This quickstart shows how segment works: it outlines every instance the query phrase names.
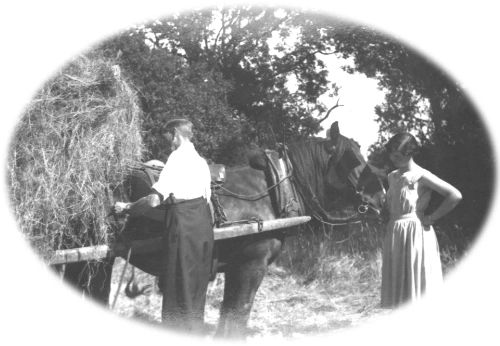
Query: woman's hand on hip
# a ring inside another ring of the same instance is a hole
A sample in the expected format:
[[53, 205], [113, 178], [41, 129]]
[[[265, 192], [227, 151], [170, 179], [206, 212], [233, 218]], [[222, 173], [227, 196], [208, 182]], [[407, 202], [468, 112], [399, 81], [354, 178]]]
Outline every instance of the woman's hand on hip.
[[435, 221], [434, 220], [430, 215], [425, 215], [421, 220], [422, 225], [426, 228], [428, 228], [433, 225]]

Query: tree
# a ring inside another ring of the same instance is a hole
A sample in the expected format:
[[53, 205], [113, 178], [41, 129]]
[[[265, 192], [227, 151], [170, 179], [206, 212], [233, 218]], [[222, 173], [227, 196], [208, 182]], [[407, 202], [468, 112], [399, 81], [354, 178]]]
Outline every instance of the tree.
[[195, 142], [204, 156], [211, 159], [216, 159], [220, 154], [221, 147], [239, 137], [246, 123], [245, 119], [227, 105], [225, 101], [230, 84], [224, 80], [219, 72], [207, 69], [203, 62], [194, 63], [189, 65], [182, 58], [163, 49], [152, 49], [147, 43], [148, 38], [147, 32], [141, 29], [131, 29], [103, 43], [97, 48], [109, 56], [118, 56], [118, 62], [122, 67], [127, 77], [131, 79], [137, 90], [141, 103], [141, 107], [144, 113], [143, 132], [144, 141], [148, 149], [145, 159], [153, 158], [165, 160], [169, 153], [165, 150], [166, 144], [163, 135], [166, 122], [170, 119], [182, 117], [188, 118], [194, 123], [196, 130]]
[[[322, 34], [312, 19], [295, 11], [248, 7], [204, 10], [176, 15], [139, 26], [108, 42], [105, 46], [110, 55], [122, 51], [122, 58], [143, 96], [145, 114], [152, 119], [151, 126], [146, 125], [147, 131], [154, 131], [153, 126], [159, 126], [158, 115], [163, 108], [171, 106], [173, 95], [184, 95], [183, 99], [177, 99], [177, 104], [182, 101], [198, 105], [204, 104], [208, 119], [223, 110], [226, 116], [222, 118], [230, 123], [242, 121], [235, 126], [245, 130], [238, 133], [241, 142], [253, 142], [257, 145], [270, 147], [278, 140], [307, 136], [317, 133], [322, 128], [315, 116], [326, 111], [325, 106], [318, 101], [319, 96], [329, 91], [336, 96], [337, 89], [335, 85], [330, 85], [327, 77], [328, 71], [319, 57], [327, 48], [321, 41]], [[200, 109], [184, 110], [194, 118], [198, 117]], [[208, 80], [207, 89], [202, 89], [199, 82]], [[228, 142], [238, 142], [238, 136], [233, 136]], [[219, 104], [218, 112], [212, 112], [214, 104]], [[221, 145], [219, 137], [212, 142]], [[205, 102], [200, 99], [200, 95], [205, 95]], [[206, 101], [209, 94], [211, 102]]]
[[366, 27], [352, 25], [340, 30], [330, 29], [327, 34], [329, 41], [337, 52], [343, 56], [352, 58], [354, 62], [353, 66], [345, 68], [350, 72], [359, 71], [371, 78], [377, 78], [380, 87], [386, 91], [385, 103], [376, 107], [380, 132], [379, 142], [372, 146], [372, 159], [381, 163], [381, 146], [391, 134], [401, 130], [413, 132], [420, 140], [423, 145], [423, 152], [418, 159], [441, 177], [455, 185], [463, 192], [464, 199], [454, 213], [450, 215], [449, 222], [466, 229], [469, 234], [474, 235], [485, 218], [491, 198], [493, 174], [492, 152], [488, 134], [476, 110], [461, 88], [448, 76], [430, 61], [416, 52], [391, 38]]

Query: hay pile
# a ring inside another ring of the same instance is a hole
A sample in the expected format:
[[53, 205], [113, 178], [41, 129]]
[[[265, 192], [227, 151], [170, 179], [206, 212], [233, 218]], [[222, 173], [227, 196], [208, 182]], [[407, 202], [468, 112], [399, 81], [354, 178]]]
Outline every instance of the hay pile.
[[8, 165], [11, 200], [15, 215], [25, 236], [45, 258], [49, 258], [53, 250], [110, 243], [117, 228], [116, 221], [107, 216], [113, 201], [113, 189], [122, 182], [128, 165], [141, 159], [143, 148], [140, 132], [140, 112], [135, 94], [121, 76], [119, 67], [99, 57], [82, 57], [74, 60], [44, 86], [30, 103], [17, 128], [11, 145]]

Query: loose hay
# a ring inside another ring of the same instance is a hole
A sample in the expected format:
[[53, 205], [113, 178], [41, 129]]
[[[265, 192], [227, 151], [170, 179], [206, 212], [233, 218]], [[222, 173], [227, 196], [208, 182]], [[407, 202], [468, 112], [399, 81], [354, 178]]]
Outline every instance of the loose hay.
[[127, 166], [141, 159], [143, 148], [140, 131], [140, 111], [135, 93], [121, 76], [119, 67], [99, 57], [79, 57], [44, 85], [28, 106], [15, 132], [10, 150], [8, 166], [11, 200], [14, 211], [22, 232], [44, 258], [49, 258], [55, 249], [107, 244], [113, 239], [117, 224], [108, 214], [112, 203], [114, 190], [123, 180]]

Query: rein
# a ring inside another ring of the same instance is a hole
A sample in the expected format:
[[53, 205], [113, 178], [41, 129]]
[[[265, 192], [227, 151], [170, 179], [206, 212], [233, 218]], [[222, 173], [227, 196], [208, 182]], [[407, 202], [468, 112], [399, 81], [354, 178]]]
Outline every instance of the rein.
[[[283, 178], [273, 185], [262, 191], [252, 195], [247, 195], [239, 194], [230, 190], [219, 184], [213, 184], [214, 188], [222, 190], [227, 193], [216, 193], [219, 195], [229, 196], [243, 200], [254, 201], [258, 200], [268, 195], [270, 191], [278, 187], [286, 180], [289, 179], [297, 187], [305, 205], [312, 213], [312, 217], [323, 225], [334, 226], [343, 226], [351, 224], [361, 223], [361, 220], [334, 223], [326, 221], [324, 219], [320, 214], [321, 212], [326, 213], [326, 211], [320, 206], [316, 196], [313, 192], [309, 184], [305, 184], [301, 183], [297, 177], [293, 176], [293, 167], [288, 158], [287, 148], [283, 146], [283, 152], [286, 159], [285, 161], [291, 173]], [[365, 214], [368, 210], [368, 203], [359, 206], [357, 210], [358, 214]], [[311, 196], [311, 198], [305, 198], [304, 190], [304, 185]], [[345, 151], [345, 147], [341, 145], [341, 151]], [[339, 158], [335, 161], [338, 162]], [[313, 202], [315, 199], [316, 203]]]
[[[321, 214], [322, 213], [326, 214], [326, 212], [321, 206], [318, 201], [317, 197], [308, 183], [302, 183], [295, 175], [290, 181], [295, 182], [304, 203], [312, 212], [312, 217], [317, 221], [324, 225], [333, 226], [343, 226], [353, 224], [361, 223], [363, 221], [359, 220], [342, 222], [336, 222], [336, 223], [325, 221]], [[346, 149], [346, 146], [344, 142], [340, 142], [337, 147], [338, 151], [334, 161], [335, 165], [337, 165]], [[368, 203], [363, 201], [363, 204], [359, 205], [357, 209], [357, 214], [365, 214], [371, 207]], [[284, 149], [284, 154], [287, 158], [286, 162], [291, 165], [291, 163], [288, 159], [288, 155], [286, 147]], [[308, 191], [311, 198], [305, 198], [304, 190]], [[361, 193], [355, 188], [357, 196]]]
[[[304, 184], [307, 186], [308, 190], [313, 197], [309, 199], [305, 198], [304, 194], [302, 190], [303, 184], [297, 181], [297, 187], [299, 187], [299, 193], [302, 197], [303, 202], [309, 209], [312, 213], [312, 217], [317, 221], [324, 225], [335, 226], [344, 226], [350, 224], [361, 223], [361, 220], [332, 223], [332, 222], [325, 221], [323, 217], [321, 217], [320, 212], [327, 213], [321, 206], [320, 206], [318, 202], [314, 203], [311, 201], [317, 201], [317, 197], [312, 191], [309, 184]], [[320, 211], [319, 213], [316, 207], [315, 209], [314, 205], [318, 205]], [[298, 180], [293, 178], [292, 183], [294, 180]], [[358, 213], [360, 213], [359, 208], [358, 209]]]
[[281, 179], [276, 183], [264, 190], [253, 195], [245, 195], [236, 193], [222, 186], [222, 184], [215, 184], [213, 185], [214, 187], [224, 191], [228, 194], [217, 193], [219, 194], [217, 195], [231, 196], [240, 199], [244, 200], [255, 201], [260, 199], [268, 195], [269, 191], [270, 191], [282, 184], [285, 180], [292, 178], [291, 174]]
[[[263, 198], [268, 195], [270, 191], [277, 188], [288, 179], [296, 187], [304, 205], [311, 211], [312, 218], [324, 225], [333, 226], [343, 226], [351, 224], [361, 223], [361, 220], [341, 222], [330, 222], [325, 220], [320, 214], [328, 214], [321, 206], [317, 198], [309, 184], [301, 182], [297, 177], [293, 175], [294, 170], [292, 164], [288, 158], [288, 149], [284, 144], [281, 148], [284, 156], [286, 165], [290, 173], [286, 176], [282, 178], [276, 183], [264, 190], [252, 195], [239, 194], [224, 187], [223, 184], [212, 182], [213, 193], [213, 197], [220, 196], [228, 196], [243, 200], [252, 201], [256, 201]], [[359, 205], [356, 211], [359, 214], [365, 214], [371, 208], [370, 204], [363, 201], [363, 204]], [[221, 209], [219, 211], [222, 223], [227, 223], [226, 219], [218, 198], [215, 198], [214, 205]], [[144, 170], [153, 184], [154, 179], [149, 171], [143, 167], [131, 166], [132, 169]], [[342, 153], [345, 151], [345, 143], [340, 142], [336, 149]], [[339, 162], [342, 156], [337, 153], [335, 160], [335, 165]], [[161, 167], [153, 166], [149, 166], [146, 168], [161, 171]], [[306, 198], [305, 190], [307, 191], [310, 198]], [[216, 192], [216, 190], [222, 191], [225, 193]], [[246, 220], [251, 222], [256, 220]], [[355, 191], [359, 194], [359, 191]]]
[[313, 215], [313, 219], [314, 218], [319, 222], [322, 224], [332, 226], [342, 226], [355, 224], [363, 222], [360, 220], [350, 221], [334, 223], [329, 222], [325, 221], [319, 216]]

